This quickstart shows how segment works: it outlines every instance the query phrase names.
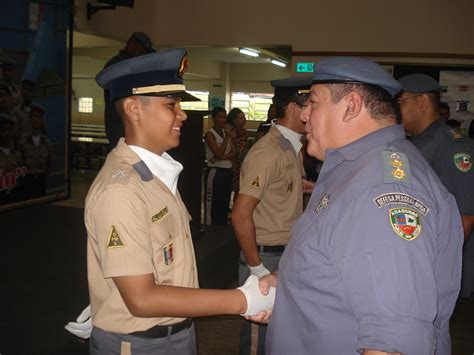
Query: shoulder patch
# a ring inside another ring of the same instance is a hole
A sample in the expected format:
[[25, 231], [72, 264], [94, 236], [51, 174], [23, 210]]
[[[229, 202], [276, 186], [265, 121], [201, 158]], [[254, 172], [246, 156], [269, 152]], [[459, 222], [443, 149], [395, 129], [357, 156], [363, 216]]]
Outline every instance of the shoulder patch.
[[257, 175], [255, 179], [251, 182], [250, 186], [252, 187], [259, 188], [260, 186], [260, 175]]
[[462, 172], [468, 172], [471, 170], [472, 166], [472, 158], [470, 154], [462, 152], [458, 153], [453, 156], [454, 163], [457, 169]]
[[418, 214], [415, 210], [408, 208], [394, 208], [389, 210], [390, 221], [392, 228], [399, 237], [405, 240], [413, 240], [420, 234], [421, 230], [421, 222]]
[[451, 139], [456, 140], [458, 140], [462, 138], [462, 137], [461, 133], [451, 128], [450, 127], [447, 131], [447, 132]]
[[383, 164], [384, 174], [384, 182], [387, 183], [399, 182], [403, 183], [407, 185], [411, 185], [411, 178], [409, 162], [407, 157], [404, 153], [388, 150], [383, 150], [381, 154]]
[[408, 205], [414, 208], [424, 215], [426, 216], [430, 210], [423, 202], [412, 196], [404, 193], [393, 192], [379, 195], [373, 199], [374, 203], [380, 208], [381, 208], [387, 205], [394, 204], [403, 204]]
[[114, 226], [111, 227], [111, 232], [110, 234], [108, 243], [107, 248], [120, 248], [125, 246], [121, 240]]
[[115, 184], [121, 184], [125, 185], [128, 184], [132, 171], [132, 167], [128, 165], [124, 164], [116, 164], [112, 169], [110, 175], [110, 183]]

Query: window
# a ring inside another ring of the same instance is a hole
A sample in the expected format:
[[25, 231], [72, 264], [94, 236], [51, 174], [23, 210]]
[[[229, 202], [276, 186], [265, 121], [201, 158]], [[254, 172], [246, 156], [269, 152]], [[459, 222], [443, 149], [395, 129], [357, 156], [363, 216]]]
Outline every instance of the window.
[[93, 98], [89, 97], [80, 97], [78, 100], [78, 112], [83, 113], [93, 113]]
[[273, 94], [263, 93], [253, 93], [233, 92], [231, 98], [231, 108], [238, 107], [245, 113], [247, 120], [262, 121], [266, 121], [268, 109], [272, 101]]
[[202, 101], [181, 102], [181, 108], [184, 110], [208, 110], [209, 108], [208, 109], [209, 92], [207, 91], [187, 91], [187, 92], [196, 97], [200, 99]]

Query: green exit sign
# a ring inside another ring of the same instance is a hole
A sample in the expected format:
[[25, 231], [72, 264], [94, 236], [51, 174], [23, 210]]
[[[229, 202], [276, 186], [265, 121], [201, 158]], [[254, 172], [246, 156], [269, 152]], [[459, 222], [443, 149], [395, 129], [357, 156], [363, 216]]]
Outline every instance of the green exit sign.
[[296, 63], [296, 72], [303, 73], [313, 73], [314, 71], [314, 63], [306, 62], [300, 62]]

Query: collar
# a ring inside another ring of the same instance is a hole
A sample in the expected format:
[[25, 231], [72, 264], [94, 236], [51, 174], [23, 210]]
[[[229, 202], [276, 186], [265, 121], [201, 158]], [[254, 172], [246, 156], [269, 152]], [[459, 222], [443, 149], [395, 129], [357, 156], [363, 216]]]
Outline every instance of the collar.
[[274, 127], [288, 140], [289, 140], [296, 154], [298, 155], [303, 145], [301, 142], [301, 139], [302, 135], [284, 126], [275, 123]]
[[385, 145], [389, 147], [391, 143], [397, 140], [405, 140], [405, 133], [402, 125], [398, 124], [380, 129], [365, 136], [349, 144], [337, 149], [328, 149], [326, 152], [326, 161], [330, 157], [337, 156], [341, 156], [343, 160], [352, 161], [357, 159], [373, 149], [380, 146]]
[[137, 146], [129, 145], [130, 149], [137, 154], [150, 170], [154, 176], [158, 177], [173, 193], [175, 196], [177, 192], [177, 184], [179, 175], [183, 169], [182, 164], [173, 159], [169, 154], [165, 152], [160, 156], [147, 150]]
[[424, 131], [419, 134], [415, 136], [412, 136], [411, 140], [412, 142], [420, 140], [426, 137], [432, 137], [435, 133], [437, 131], [441, 128], [447, 126], [446, 122], [442, 118], [438, 118], [429, 125]]

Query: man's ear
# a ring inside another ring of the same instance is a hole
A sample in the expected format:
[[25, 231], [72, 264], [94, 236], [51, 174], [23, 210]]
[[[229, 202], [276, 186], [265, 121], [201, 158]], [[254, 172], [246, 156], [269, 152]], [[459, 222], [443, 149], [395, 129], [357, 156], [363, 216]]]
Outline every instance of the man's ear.
[[126, 117], [132, 121], [137, 121], [140, 119], [141, 105], [141, 101], [135, 97], [134, 96], [130, 96], [130, 97], [125, 98], [122, 103], [123, 113], [124, 111], [125, 117]]
[[418, 102], [419, 106], [422, 111], [425, 111], [431, 107], [431, 104], [430, 99], [427, 94], [423, 94], [419, 97], [418, 98]]
[[343, 121], [343, 122], [347, 122], [359, 115], [363, 105], [361, 96], [358, 92], [354, 91], [353, 91], [344, 97], [344, 102], [346, 106], [346, 110], [344, 114]]

